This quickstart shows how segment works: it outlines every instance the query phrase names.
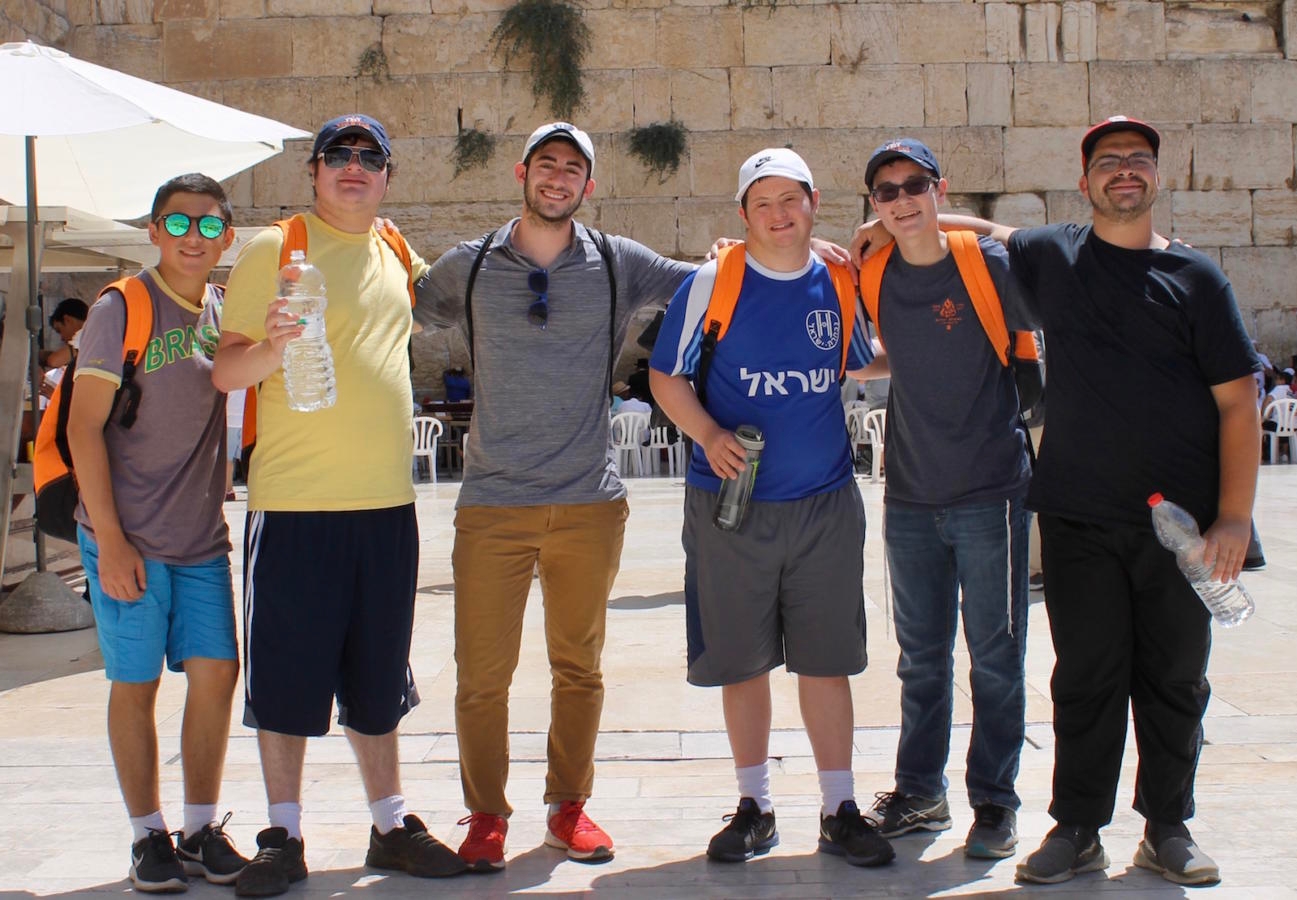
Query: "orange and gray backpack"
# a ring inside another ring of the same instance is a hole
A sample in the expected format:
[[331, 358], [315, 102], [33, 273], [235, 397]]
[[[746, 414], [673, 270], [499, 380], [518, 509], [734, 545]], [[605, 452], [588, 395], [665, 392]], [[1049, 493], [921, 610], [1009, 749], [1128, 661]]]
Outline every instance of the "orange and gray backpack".
[[[307, 250], [307, 232], [304, 215], [296, 214], [290, 218], [272, 223], [272, 227], [278, 228], [284, 237], [279, 260], [280, 268], [288, 264], [293, 250]], [[242, 470], [246, 475], [256, 440], [257, 404], [256, 400], [258, 385], [247, 388], [243, 415], [240, 462]], [[410, 247], [395, 225], [386, 222], [378, 231], [379, 236], [395, 254], [407, 272], [407, 287], [412, 308], [416, 299]]]
[[[67, 427], [72, 399], [76, 360], [74, 354], [41, 419], [34, 445], [33, 466], [37, 526], [48, 535], [69, 541], [76, 541], [75, 511], [80, 497], [67, 436]], [[122, 379], [114, 398], [111, 416], [116, 415], [119, 425], [128, 429], [134, 425], [140, 399], [140, 387], [135, 382], [137, 366], [144, 355], [152, 335], [153, 307], [147, 286], [135, 275], [112, 282], [100, 291], [100, 298], [109, 291], [118, 291], [125, 299]]]
[[[1005, 321], [1002, 304], [987, 267], [976, 234], [970, 231], [947, 231], [946, 235], [950, 250], [979, 320], [1002, 366], [1012, 367], [1019, 394], [1019, 410], [1024, 419], [1037, 419], [1043, 416], [1043, 377], [1034, 333], [1030, 331], [1009, 331]], [[879, 314], [880, 292], [883, 272], [895, 245], [894, 241], [865, 261], [860, 272], [860, 288], [862, 299], [881, 341], [885, 342], [882, 335]]]
[[[716, 275], [706, 312], [703, 319], [705, 330], [701, 342], [695, 387], [700, 404], [705, 405], [706, 383], [714, 357], [716, 345], [727, 332], [737, 304], [746, 267], [745, 244], [739, 243], [722, 248], [717, 254]], [[844, 266], [826, 263], [839, 300], [842, 327], [841, 344], [841, 359], [838, 376], [840, 382], [845, 376], [849, 350], [855, 322], [857, 290], [849, 272]]]

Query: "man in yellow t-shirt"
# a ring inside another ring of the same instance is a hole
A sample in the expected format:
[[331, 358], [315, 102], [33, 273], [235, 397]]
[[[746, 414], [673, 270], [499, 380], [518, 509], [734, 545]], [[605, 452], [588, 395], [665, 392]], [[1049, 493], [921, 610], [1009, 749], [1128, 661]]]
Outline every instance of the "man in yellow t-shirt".
[[[419, 699], [408, 664], [418, 560], [418, 536], [410, 469], [412, 441], [408, 346], [412, 325], [406, 268], [372, 227], [393, 172], [390, 142], [381, 123], [357, 113], [333, 119], [320, 128], [308, 164], [315, 200], [305, 219], [307, 259], [324, 275], [328, 303], [324, 318], [336, 374], [336, 403], [325, 409], [304, 413], [289, 409], [282, 368], [284, 347], [304, 330], [277, 295], [277, 277], [284, 236], [279, 229], [267, 229], [244, 248], [230, 276], [213, 381], [226, 392], [258, 384], [257, 448], [251, 459], [245, 550], [245, 724], [257, 729], [271, 825], [258, 835], [259, 853], [238, 878], [239, 895], [276, 895], [307, 875], [301, 831], [301, 776], [307, 736], [327, 734], [335, 691], [340, 717], [358, 761], [374, 821], [366, 865], [430, 878], [464, 872], [464, 863], [406, 811], [399, 780], [397, 725]], [[411, 275], [420, 276], [428, 265], [414, 256]]]

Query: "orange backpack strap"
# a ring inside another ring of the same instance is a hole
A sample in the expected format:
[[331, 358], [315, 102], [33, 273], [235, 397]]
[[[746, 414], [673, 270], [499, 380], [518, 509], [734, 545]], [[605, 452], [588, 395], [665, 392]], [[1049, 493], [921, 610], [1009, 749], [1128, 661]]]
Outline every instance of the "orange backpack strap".
[[882, 340], [879, 318], [879, 310], [882, 276], [888, 260], [896, 245], [894, 241], [888, 243], [882, 250], [865, 260], [860, 270], [860, 295], [867, 313], [881, 342]]
[[272, 225], [280, 230], [283, 240], [280, 255], [279, 264], [280, 268], [289, 263], [292, 251], [297, 250], [305, 251], [307, 247], [307, 233], [304, 216], [299, 213], [288, 219], [275, 221]]
[[408, 244], [395, 225], [386, 224], [378, 230], [379, 235], [393, 251], [401, 262], [407, 274], [407, 289], [409, 293], [412, 308], [416, 300], [413, 273], [412, 253]]
[[974, 309], [1002, 366], [1009, 366], [1010, 337], [1006, 326], [1001, 303], [978, 243], [977, 235], [970, 231], [946, 231], [948, 243], [966, 289], [973, 303]]
[[721, 340], [727, 331], [737, 303], [746, 266], [745, 244], [739, 243], [720, 249], [717, 258], [717, 273], [704, 321], [705, 333], [714, 335], [715, 342]]
[[856, 285], [848, 268], [834, 263], [826, 263], [839, 300], [842, 331], [841, 336], [841, 359], [839, 371], [839, 381], [843, 378], [847, 370], [849, 351], [855, 324], [856, 302], [859, 295]]

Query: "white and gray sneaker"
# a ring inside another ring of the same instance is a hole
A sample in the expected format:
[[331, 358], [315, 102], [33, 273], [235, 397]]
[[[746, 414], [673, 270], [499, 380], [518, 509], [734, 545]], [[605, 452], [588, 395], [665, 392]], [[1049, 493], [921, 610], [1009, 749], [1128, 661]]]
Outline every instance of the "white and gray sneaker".
[[1217, 884], [1221, 879], [1218, 865], [1198, 847], [1186, 830], [1183, 835], [1174, 834], [1154, 840], [1147, 836], [1141, 842], [1134, 857], [1134, 865], [1159, 873], [1165, 880], [1181, 885], [1200, 886]]
[[867, 815], [883, 838], [890, 838], [920, 830], [934, 832], [948, 830], [953, 825], [945, 795], [937, 798], [927, 798], [915, 795], [907, 795], [899, 791], [876, 793], [876, 801]]
[[129, 872], [130, 881], [138, 891], [151, 893], [178, 893], [188, 890], [188, 879], [184, 869], [176, 854], [171, 835], [164, 831], [151, 829], [147, 836], [133, 843], [131, 850], [131, 866]]

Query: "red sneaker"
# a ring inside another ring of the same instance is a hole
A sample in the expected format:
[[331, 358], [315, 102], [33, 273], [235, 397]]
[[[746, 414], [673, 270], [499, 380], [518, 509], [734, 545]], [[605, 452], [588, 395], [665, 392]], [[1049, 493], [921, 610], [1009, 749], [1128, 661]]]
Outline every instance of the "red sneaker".
[[508, 828], [507, 820], [502, 816], [481, 812], [476, 812], [460, 820], [457, 824], [470, 826], [468, 834], [457, 852], [472, 872], [488, 873], [504, 870], [505, 839]]
[[611, 837], [592, 821], [583, 811], [584, 801], [563, 801], [558, 812], [549, 817], [545, 842], [548, 846], [565, 849], [569, 858], [586, 862], [601, 862], [611, 859], [614, 854], [614, 845]]

